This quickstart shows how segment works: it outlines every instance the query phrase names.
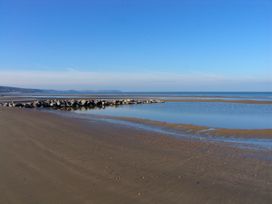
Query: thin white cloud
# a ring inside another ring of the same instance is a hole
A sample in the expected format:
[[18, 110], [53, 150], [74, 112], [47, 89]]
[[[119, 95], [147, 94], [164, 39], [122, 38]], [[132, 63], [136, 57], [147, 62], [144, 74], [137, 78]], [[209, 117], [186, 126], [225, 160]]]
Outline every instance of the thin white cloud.
[[65, 71], [0, 71], [0, 85], [27, 87], [38, 88], [61, 89], [80, 89], [84, 90], [111, 89], [116, 89], [128, 91], [130, 90], [135, 91], [171, 91], [184, 91], [200, 91], [207, 90], [205, 91], [228, 90], [235, 90], [272, 91], [272, 79], [264, 76], [259, 76], [251, 77], [253, 76], [234, 77], [203, 73], [181, 74], [176, 74], [164, 72], [144, 72], [146, 73], [138, 72], [88, 72], [78, 71], [75, 69], [68, 69]]

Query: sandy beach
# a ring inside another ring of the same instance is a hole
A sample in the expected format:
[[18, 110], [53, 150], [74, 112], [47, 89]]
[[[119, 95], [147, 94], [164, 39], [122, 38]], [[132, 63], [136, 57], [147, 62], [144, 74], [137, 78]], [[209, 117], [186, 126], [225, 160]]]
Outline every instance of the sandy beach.
[[0, 203], [21, 203], [32, 204], [43, 203], [74, 203], [80, 204], [99, 203], [103, 204], [114, 203], [168, 203], [272, 203], [272, 177], [271, 152], [266, 152], [236, 148], [215, 143], [209, 143], [176, 139], [164, 135], [95, 120], [87, 121], [75, 119], [35, 110], [0, 108]]

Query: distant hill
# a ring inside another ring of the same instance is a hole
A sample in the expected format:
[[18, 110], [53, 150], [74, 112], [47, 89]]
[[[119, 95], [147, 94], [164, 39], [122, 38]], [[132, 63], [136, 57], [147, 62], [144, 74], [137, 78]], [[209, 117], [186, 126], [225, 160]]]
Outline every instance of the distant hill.
[[3, 93], [41, 93], [45, 91], [38, 89], [30, 89], [22, 88], [12, 87], [4, 86], [0, 86], [0, 91], [1, 95]]
[[0, 86], [0, 93], [1, 95], [10, 94], [14, 95], [15, 94], [104, 94], [117, 93], [121, 93], [121, 91], [117, 90], [77, 90], [50, 90], [36, 89], [24, 88], [12, 87], [4, 86]]

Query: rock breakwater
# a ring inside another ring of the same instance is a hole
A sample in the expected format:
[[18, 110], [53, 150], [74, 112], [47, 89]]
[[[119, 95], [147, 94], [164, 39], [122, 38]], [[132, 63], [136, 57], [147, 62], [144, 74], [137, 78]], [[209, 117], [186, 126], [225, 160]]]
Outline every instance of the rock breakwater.
[[88, 109], [95, 108], [103, 108], [109, 106], [129, 105], [136, 104], [149, 104], [156, 103], [160, 103], [164, 102], [160, 100], [148, 99], [122, 99], [114, 100], [82, 99], [61, 99], [63, 100], [55, 99], [50, 99], [46, 100], [38, 100], [27, 102], [11, 102], [1, 103], [0, 106], [5, 107], [27, 108], [50, 108], [55, 109], [72, 110], [84, 108]]

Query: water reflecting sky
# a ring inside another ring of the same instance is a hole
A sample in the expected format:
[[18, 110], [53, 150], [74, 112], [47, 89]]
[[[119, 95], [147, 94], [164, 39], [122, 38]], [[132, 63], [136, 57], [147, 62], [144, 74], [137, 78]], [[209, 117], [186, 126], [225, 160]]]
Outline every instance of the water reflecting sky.
[[203, 102], [170, 102], [166, 103], [151, 104], [135, 105], [127, 105], [116, 107], [108, 107], [105, 109], [97, 109], [85, 111], [76, 111], [85, 114], [92, 114], [116, 116], [129, 117], [133, 117], [153, 120], [173, 123], [188, 124], [199, 125], [218, 128], [248, 129], [272, 129], [272, 105], [245, 104], [231, 103]]

